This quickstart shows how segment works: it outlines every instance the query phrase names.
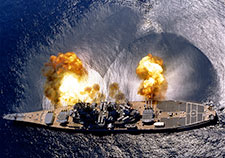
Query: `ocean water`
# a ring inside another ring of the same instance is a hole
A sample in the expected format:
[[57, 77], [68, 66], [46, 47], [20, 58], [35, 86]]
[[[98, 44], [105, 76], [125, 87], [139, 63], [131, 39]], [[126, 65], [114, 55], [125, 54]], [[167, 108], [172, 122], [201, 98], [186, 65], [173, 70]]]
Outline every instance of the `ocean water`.
[[111, 82], [120, 82], [120, 88], [129, 100], [142, 100], [137, 94], [137, 89], [140, 83], [135, 73], [135, 69], [140, 59], [149, 53], [161, 57], [166, 65], [166, 71], [165, 75], [168, 81], [167, 99], [172, 99], [198, 102], [202, 103], [212, 101], [218, 114], [219, 120], [217, 125], [177, 133], [141, 134], [136, 135], [128, 134], [108, 134], [100, 135], [76, 133], [69, 133], [36, 127], [17, 124], [0, 119], [0, 157], [225, 157], [225, 79], [225, 2], [221, 0], [216, 1], [210, 0], [142, 0], [136, 1], [132, 0], [92, 1], [57, 0], [39, 1], [6, 0], [0, 2], [0, 104], [0, 115], [16, 112], [26, 112], [50, 108], [50, 103], [43, 95], [43, 89], [44, 79], [41, 74], [42, 65], [49, 59], [50, 55], [55, 55], [60, 52], [74, 51], [82, 60], [96, 82], [102, 83], [101, 87], [103, 92], [107, 93], [107, 85]]

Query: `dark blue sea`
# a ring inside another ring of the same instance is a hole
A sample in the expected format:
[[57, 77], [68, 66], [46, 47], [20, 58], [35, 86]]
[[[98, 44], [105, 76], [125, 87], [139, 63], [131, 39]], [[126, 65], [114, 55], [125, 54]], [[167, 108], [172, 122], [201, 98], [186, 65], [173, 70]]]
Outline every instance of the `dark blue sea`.
[[[36, 157], [146, 157], [220, 157], [225, 157], [225, 15], [225, 2], [221, 0], [171, 0], [107, 0], [103, 1], [71, 0], [31, 0], [27, 1], [21, 0], [0, 0], [0, 138], [0, 158], [13, 157], [19, 158]], [[43, 87], [45, 80], [40, 71], [51, 55], [57, 55], [59, 51], [64, 53], [72, 50], [78, 55], [91, 72], [91, 76], [97, 81], [103, 83], [103, 90], [107, 92], [107, 83], [116, 82], [120, 84], [120, 88], [128, 100], [138, 100], [137, 91], [140, 82], [136, 75], [135, 70], [140, 59], [150, 53], [163, 59], [166, 67], [165, 75], [168, 82], [168, 87], [166, 99], [172, 99], [204, 103], [212, 102], [219, 118], [218, 124], [192, 130], [175, 133], [145, 133], [136, 135], [123, 133], [98, 135], [94, 134], [70, 133], [38, 127], [19, 124], [3, 120], [2, 116], [9, 113], [34, 111], [51, 108], [51, 104], [43, 94]]]

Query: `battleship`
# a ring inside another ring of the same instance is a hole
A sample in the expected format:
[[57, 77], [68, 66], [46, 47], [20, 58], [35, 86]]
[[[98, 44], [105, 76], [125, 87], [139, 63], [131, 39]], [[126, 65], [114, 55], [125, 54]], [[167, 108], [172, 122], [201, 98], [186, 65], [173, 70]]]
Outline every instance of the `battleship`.
[[178, 101], [173, 100], [161, 101], [150, 100], [148, 101], [137, 101], [122, 103], [109, 102], [93, 103], [87, 103], [81, 102], [77, 103], [73, 106], [60, 107], [53, 110], [45, 110], [33, 112], [8, 114], [3, 117], [4, 119], [34, 124], [44, 126], [51, 128], [69, 130], [81, 132], [84, 131], [108, 131], [127, 132], [131, 131], [166, 132], [173, 131], [186, 130], [210, 124], [216, 121], [217, 115], [215, 111], [211, 105], [206, 105], [197, 103]]

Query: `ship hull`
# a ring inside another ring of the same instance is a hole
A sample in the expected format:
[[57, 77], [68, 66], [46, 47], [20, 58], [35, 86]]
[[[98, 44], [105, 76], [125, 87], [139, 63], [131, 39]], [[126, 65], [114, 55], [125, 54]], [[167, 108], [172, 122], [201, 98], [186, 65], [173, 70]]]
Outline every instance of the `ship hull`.
[[[51, 124], [47, 124], [46, 119], [49, 111], [45, 110], [41, 111], [25, 113], [18, 113], [5, 115], [3, 118], [5, 119], [23, 123], [28, 123], [29, 125], [45, 127], [51, 129], [67, 131], [74, 132], [89, 133], [108, 132], [112, 133], [117, 132], [128, 133], [151, 132], [155, 133], [162, 132], [173, 132], [193, 129], [198, 128], [212, 124], [216, 122], [217, 118], [216, 112], [212, 108], [211, 106], [201, 104], [197, 103], [185, 102], [177, 101], [171, 100], [173, 101], [154, 101], [151, 107], [154, 112], [154, 122], [149, 124], [143, 123], [143, 112], [146, 106], [146, 102], [130, 102], [131, 108], [139, 111], [140, 115], [140, 119], [133, 123], [134, 127], [124, 127], [125, 122], [122, 126], [116, 126], [113, 128], [108, 128], [106, 125], [102, 127], [98, 125], [86, 126], [82, 123], [78, 123], [73, 121], [71, 116], [68, 117], [66, 124], [60, 124], [58, 118], [60, 112], [65, 111], [71, 111], [72, 107], [65, 107], [56, 109], [50, 112], [55, 116], [50, 118], [53, 119]], [[163, 125], [158, 126], [157, 123], [163, 123]]]
[[14, 124], [19, 126], [22, 127], [28, 126], [31, 127], [36, 127], [48, 129], [55, 131], [60, 131], [70, 133], [79, 133], [94, 134], [98, 135], [99, 134], [104, 135], [104, 134], [123, 133], [137, 134], [144, 133], [170, 133], [186, 131], [202, 128], [212, 125], [214, 125], [217, 123], [217, 119], [213, 120], [215, 121], [206, 121], [191, 125], [176, 128], [172, 128], [154, 129], [115, 129], [111, 130], [105, 129], [88, 129], [90, 130], [84, 129], [79, 129], [61, 128], [49, 126], [27, 122], [19, 121], [14, 121]]

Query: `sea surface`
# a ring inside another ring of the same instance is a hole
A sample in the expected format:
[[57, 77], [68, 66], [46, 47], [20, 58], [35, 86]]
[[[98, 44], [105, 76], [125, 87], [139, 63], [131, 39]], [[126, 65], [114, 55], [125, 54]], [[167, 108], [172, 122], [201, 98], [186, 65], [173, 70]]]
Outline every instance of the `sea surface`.
[[64, 53], [70, 51], [76, 52], [90, 72], [90, 76], [101, 84], [102, 91], [106, 93], [108, 84], [112, 82], [119, 82], [121, 90], [129, 100], [138, 100], [142, 98], [136, 94], [140, 82], [135, 74], [135, 70], [140, 59], [150, 53], [163, 59], [166, 67], [165, 75], [168, 82], [168, 90], [165, 98], [203, 103], [212, 102], [218, 114], [219, 119], [218, 124], [192, 130], [175, 133], [145, 133], [136, 135], [132, 134], [106, 134], [102, 135], [75, 133], [70, 133], [32, 126], [25, 126], [0, 119], [0, 157], [19, 157], [23, 158], [28, 157], [154, 157], [225, 157], [225, 19], [225, 0], [112, 0], [99, 1], [75, 0], [41, 0], [0, 0], [0, 117], [8, 113], [33, 111], [51, 108], [51, 103], [43, 96], [43, 87], [45, 80], [40, 71], [51, 55], [57, 55], [59, 51]]

